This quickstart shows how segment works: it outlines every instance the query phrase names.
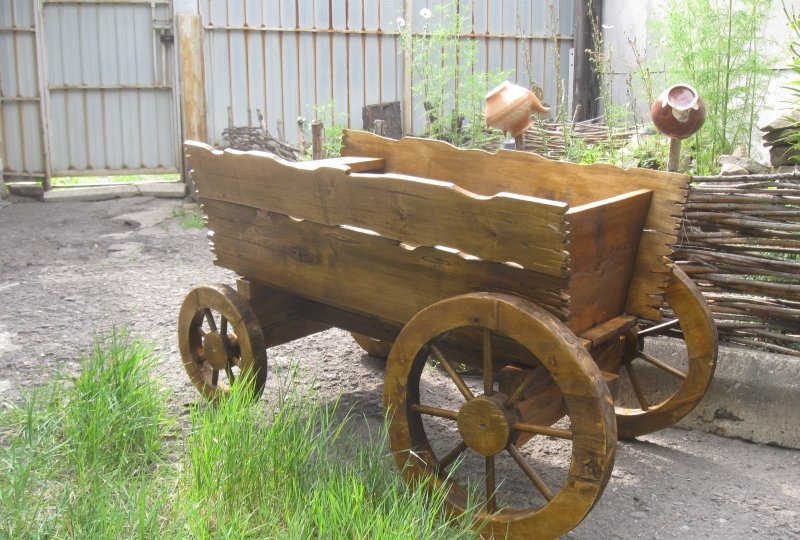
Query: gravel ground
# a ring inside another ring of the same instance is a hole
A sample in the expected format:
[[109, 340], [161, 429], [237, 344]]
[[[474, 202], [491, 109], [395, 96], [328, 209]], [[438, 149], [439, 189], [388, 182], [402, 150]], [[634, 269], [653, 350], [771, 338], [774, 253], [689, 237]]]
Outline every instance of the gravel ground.
[[[76, 371], [81, 352], [91, 345], [92, 336], [115, 325], [127, 325], [133, 334], [153, 340], [165, 359], [157, 374], [172, 392], [172, 405], [179, 411], [199, 398], [182, 368], [177, 346], [176, 323], [178, 311], [185, 294], [197, 285], [220, 282], [234, 285], [234, 275], [213, 265], [204, 230], [182, 228], [177, 214], [183, 202], [140, 197], [93, 203], [18, 203], [0, 208], [0, 398], [0, 402], [13, 400], [62, 370]], [[619, 443], [615, 468], [605, 493], [589, 516], [567, 538], [604, 539], [681, 539], [800, 538], [800, 452], [716, 437], [701, 432], [669, 429], [637, 440]], [[274, 385], [273, 369], [301, 364], [305, 381], [312, 381], [322, 399], [333, 399], [341, 393], [343, 403], [376, 425], [381, 421], [383, 362], [364, 354], [347, 333], [335, 329], [269, 350], [270, 373], [267, 394]]]

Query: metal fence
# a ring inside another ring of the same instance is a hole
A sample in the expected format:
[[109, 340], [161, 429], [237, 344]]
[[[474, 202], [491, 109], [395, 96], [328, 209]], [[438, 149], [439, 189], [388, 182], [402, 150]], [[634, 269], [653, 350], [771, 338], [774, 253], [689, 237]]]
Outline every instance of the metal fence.
[[[315, 108], [331, 103], [336, 121], [360, 129], [363, 105], [401, 101], [406, 132], [421, 134], [426, 126], [412, 86], [416, 80], [398, 34], [398, 16], [415, 32], [422, 32], [425, 22], [434, 27], [442, 9], [454, 11], [467, 20], [461, 39], [475, 40], [477, 47], [475, 70], [512, 70], [511, 79], [524, 86], [534, 84], [543, 90], [544, 100], [553, 105], [557, 100], [557, 83], [560, 79], [569, 88], [574, 0], [310, 0], [304, 1], [200, 0], [200, 11], [205, 30], [206, 87], [209, 106], [208, 130], [211, 144], [224, 144], [221, 131], [230, 126], [258, 125], [257, 110], [262, 112], [268, 130], [291, 141], [298, 140], [297, 117], [315, 118]], [[426, 21], [419, 11], [430, 8], [432, 17]]]
[[0, 4], [0, 100], [3, 135], [4, 173], [7, 179], [44, 179], [46, 184], [50, 176], [119, 173], [172, 172], [179, 170], [177, 97], [174, 82], [174, 51], [172, 45], [172, 0], [3, 0]]

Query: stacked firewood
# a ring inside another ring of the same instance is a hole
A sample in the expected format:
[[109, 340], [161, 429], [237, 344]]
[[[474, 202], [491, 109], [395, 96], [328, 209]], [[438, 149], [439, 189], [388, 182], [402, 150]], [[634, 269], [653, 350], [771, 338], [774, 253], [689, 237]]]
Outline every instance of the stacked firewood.
[[770, 164], [774, 167], [794, 166], [800, 164], [800, 129], [800, 111], [796, 111], [780, 117], [763, 127], [761, 129], [765, 146], [769, 147]]

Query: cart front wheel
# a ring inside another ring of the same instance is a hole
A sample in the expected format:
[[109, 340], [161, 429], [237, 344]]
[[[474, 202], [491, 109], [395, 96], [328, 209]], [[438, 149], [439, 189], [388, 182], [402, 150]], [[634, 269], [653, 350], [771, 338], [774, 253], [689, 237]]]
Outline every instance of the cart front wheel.
[[[443, 488], [448, 508], [458, 513], [472, 512], [475, 527], [486, 537], [517, 539], [559, 537], [577, 525], [597, 502], [610, 475], [615, 455], [616, 429], [612, 400], [600, 371], [574, 334], [556, 318], [526, 300], [507, 295], [478, 293], [454, 297], [430, 306], [413, 317], [398, 336], [388, 358], [384, 397], [389, 423], [390, 444], [401, 470], [411, 485]], [[553, 425], [545, 425], [522, 415], [519, 404], [540, 375], [552, 377], [568, 414]], [[454, 331], [461, 335], [466, 331], [476, 333], [475, 361], [484, 367], [479, 378], [470, 378], [443, 355], [431, 354]], [[507, 364], [498, 352], [511, 342], [528, 350], [536, 359], [517, 384], [505, 394], [500, 392], [497, 375]], [[442, 369], [427, 367], [429, 357], [438, 358]], [[517, 445], [520, 435], [528, 435], [525, 445]]]
[[[657, 431], [673, 425], [691, 411], [704, 395], [713, 376], [716, 364], [718, 346], [717, 331], [712, 314], [702, 295], [690, 278], [680, 268], [674, 267], [663, 298], [674, 316], [650, 328], [633, 328], [625, 338], [625, 351], [622, 358], [621, 378], [623, 382], [623, 390], [617, 400], [616, 412], [619, 437], [629, 438]], [[684, 344], [677, 340], [652, 340], [658, 334], [680, 336]]]
[[179, 346], [184, 366], [192, 382], [206, 399], [213, 400], [228, 394], [231, 385], [240, 377], [252, 385], [253, 397], [257, 398], [262, 392], [266, 380], [267, 366], [265, 341], [258, 320], [245, 300], [231, 287], [221, 284], [197, 287], [186, 296], [180, 311], [178, 325]]

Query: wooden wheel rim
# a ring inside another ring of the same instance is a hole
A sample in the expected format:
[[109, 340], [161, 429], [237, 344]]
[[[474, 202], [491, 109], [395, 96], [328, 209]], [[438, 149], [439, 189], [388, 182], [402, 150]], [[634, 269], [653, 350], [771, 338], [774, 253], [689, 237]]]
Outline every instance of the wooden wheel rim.
[[713, 376], [716, 364], [718, 345], [717, 331], [713, 316], [700, 291], [687, 275], [674, 265], [664, 296], [665, 301], [672, 309], [679, 321], [687, 351], [687, 370], [685, 378], [675, 392], [659, 403], [651, 405], [647, 410], [637, 408], [615, 407], [616, 412], [619, 436], [627, 438], [654, 432], [673, 425], [691, 411], [703, 397]]
[[555, 538], [574, 528], [588, 513], [601, 494], [612, 470], [616, 443], [616, 429], [611, 398], [598, 368], [578, 340], [560, 321], [531, 303], [513, 296], [477, 293], [455, 297], [435, 304], [417, 314], [403, 329], [395, 343], [388, 360], [383, 402], [389, 415], [391, 447], [401, 470], [411, 485], [432, 480], [432, 485], [447, 485], [447, 507], [461, 513], [467, 505], [465, 491], [449, 479], [446, 474], [436, 474], [431, 464], [437, 460], [422, 426], [420, 415], [410, 408], [419, 401], [419, 378], [427, 356], [424, 350], [431, 339], [455, 328], [479, 326], [515, 340], [535, 354], [550, 373], [562, 392], [571, 421], [572, 453], [567, 480], [550, 501], [540, 508], [522, 509], [504, 509], [494, 514], [480, 511], [475, 523], [496, 538]]
[[[237, 345], [238, 355], [231, 362], [242, 373], [248, 373], [252, 380], [254, 397], [259, 397], [266, 381], [267, 365], [265, 341], [257, 319], [247, 303], [235, 290], [225, 284], [213, 284], [195, 288], [186, 296], [180, 310], [178, 325], [179, 346], [184, 367], [192, 382], [206, 399], [213, 400], [227, 394], [231, 390], [226, 383], [215, 383], [213, 375], [214, 367], [204, 357], [203, 331], [202, 326], [208, 312], [219, 321], [226, 320], [227, 336], [232, 336]], [[228, 337], [214, 336], [215, 345], [220, 341], [228, 341]]]

